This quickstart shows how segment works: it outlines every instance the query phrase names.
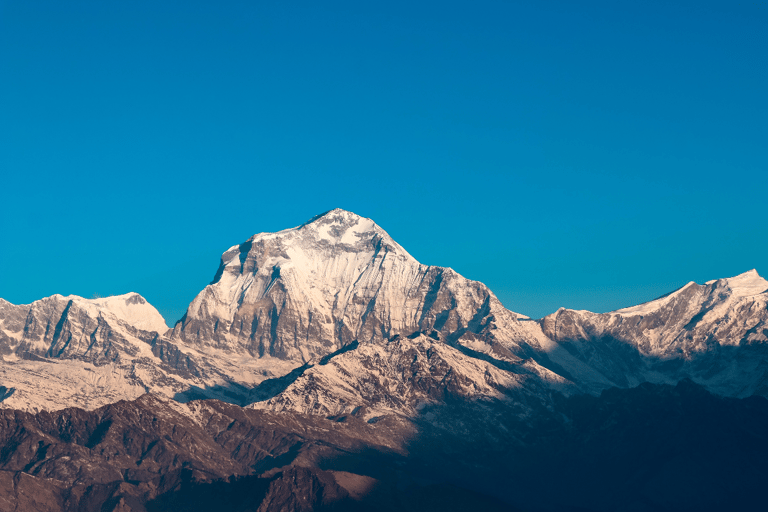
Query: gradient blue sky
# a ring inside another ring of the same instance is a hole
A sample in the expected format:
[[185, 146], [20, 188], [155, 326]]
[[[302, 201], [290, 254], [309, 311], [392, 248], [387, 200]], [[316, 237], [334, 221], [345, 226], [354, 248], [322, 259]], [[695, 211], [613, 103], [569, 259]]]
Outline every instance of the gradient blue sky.
[[649, 300], [686, 283], [730, 276], [753, 268], [768, 275], [768, 9], [765, 1], [735, 2], [606, 1], [602, 2], [337, 2], [0, 1], [0, 297], [23, 304], [51, 294], [106, 295], [137, 291], [155, 305], [172, 325], [216, 271], [221, 253], [255, 233], [292, 227], [325, 210], [340, 207], [374, 219], [422, 263], [450, 267], [489, 286], [509, 309], [539, 318], [561, 307], [605, 311]]

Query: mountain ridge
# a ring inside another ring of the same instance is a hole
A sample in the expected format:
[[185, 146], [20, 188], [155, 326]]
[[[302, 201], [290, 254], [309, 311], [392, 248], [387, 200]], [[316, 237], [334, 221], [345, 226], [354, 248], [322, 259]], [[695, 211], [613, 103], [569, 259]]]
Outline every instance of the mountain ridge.
[[756, 270], [702, 284], [690, 283], [654, 301], [606, 313], [561, 309], [537, 320], [507, 310], [485, 284], [465, 278], [450, 268], [422, 265], [371, 220], [335, 208], [296, 228], [255, 235], [225, 251], [213, 280], [192, 302], [183, 320], [169, 330], [157, 311], [137, 293], [94, 299], [56, 295], [22, 306], [0, 300], [0, 497], [0, 510], [148, 512], [225, 508], [235, 511], [465, 510], [470, 509], [566, 512], [575, 509], [598, 511], [715, 510], [752, 507], [762, 499], [768, 447], [768, 291]]
[[[372, 220], [338, 208], [316, 216], [301, 225], [273, 233], [258, 233], [225, 251], [214, 278], [192, 302], [182, 320], [169, 330], [158, 312], [137, 293], [94, 299], [55, 295], [20, 307], [0, 301], [0, 383], [8, 390], [0, 405], [35, 410], [77, 405], [96, 407], [118, 397], [131, 399], [148, 390], [182, 401], [209, 397], [258, 408], [311, 410], [340, 414], [361, 406], [373, 414], [416, 414], [418, 404], [440, 399], [449, 388], [493, 401], [517, 394], [511, 385], [503, 392], [487, 382], [516, 382], [525, 374], [526, 392], [550, 400], [549, 393], [597, 393], [611, 386], [630, 387], [642, 382], [673, 383], [689, 377], [718, 393], [733, 396], [768, 393], [768, 307], [768, 283], [754, 269], [731, 278], [689, 284], [653, 301], [606, 313], [561, 309], [536, 321], [506, 309], [483, 283], [465, 278], [450, 268], [420, 264]], [[403, 401], [381, 383], [394, 376], [411, 383], [417, 374], [430, 391]], [[473, 389], [434, 379], [441, 374], [430, 359], [435, 355], [455, 379], [464, 374]], [[412, 357], [406, 377], [404, 352]]]

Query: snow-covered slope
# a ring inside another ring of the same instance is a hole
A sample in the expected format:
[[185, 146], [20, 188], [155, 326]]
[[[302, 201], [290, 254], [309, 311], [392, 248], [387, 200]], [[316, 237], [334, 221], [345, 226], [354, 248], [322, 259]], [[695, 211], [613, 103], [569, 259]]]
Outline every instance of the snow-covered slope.
[[[172, 337], [202, 350], [209, 347], [261, 357], [267, 355], [301, 364], [330, 353], [354, 341], [381, 341], [396, 334], [435, 330], [454, 340], [465, 334], [474, 334], [494, 329], [488, 325], [496, 315], [517, 329], [517, 315], [504, 309], [494, 295], [481, 283], [467, 280], [449, 268], [421, 265], [373, 221], [338, 208], [314, 218], [304, 225], [276, 233], [260, 233], [225, 252], [214, 280], [192, 302], [184, 318], [174, 329]], [[514, 336], [505, 336], [505, 341], [513, 342]]]
[[736, 277], [711, 281], [701, 286], [692, 282], [662, 298], [640, 305], [602, 314], [562, 309], [542, 319], [541, 323], [546, 336], [557, 343], [551, 351], [565, 353], [582, 361], [592, 370], [598, 372], [613, 384], [622, 387], [633, 386], [645, 381], [676, 382], [687, 376], [721, 394], [739, 396], [768, 393], [768, 282], [752, 270]]
[[373, 414], [416, 414], [420, 406], [449, 398], [524, 404], [534, 397], [546, 402], [553, 391], [597, 393], [611, 386], [629, 387], [644, 382], [675, 382], [688, 377], [718, 393], [736, 396], [768, 393], [768, 283], [754, 271], [701, 285], [692, 283], [655, 301], [605, 314], [562, 309], [538, 321], [505, 309], [485, 284], [466, 279], [449, 268], [421, 265], [372, 220], [336, 208], [298, 227], [274, 233], [260, 233], [225, 252], [213, 281], [195, 298], [181, 322], [169, 330], [158, 312], [138, 294], [92, 299], [54, 295], [28, 305], [14, 305], [0, 299], [0, 400], [2, 406], [26, 409], [55, 409], [75, 405], [91, 408], [149, 391], [180, 400], [210, 397], [259, 408], [341, 415], [359, 407]]
[[501, 364], [488, 358], [480, 358], [442, 342], [434, 335], [415, 334], [409, 337], [395, 336], [383, 344], [367, 342], [353, 344], [341, 353], [304, 368], [284, 390], [272, 398], [254, 403], [250, 407], [259, 409], [286, 410], [312, 414], [335, 415], [354, 413], [368, 420], [387, 414], [414, 415], [426, 406], [443, 402], [447, 399], [476, 400], [506, 403], [510, 407], [523, 403], [521, 396], [546, 396], [551, 389], [567, 393], [575, 391], [575, 386], [564, 378], [541, 367], [531, 360], [517, 364]]
[[108, 312], [128, 324], [138, 329], [149, 331], [153, 331], [161, 334], [165, 333], [168, 329], [164, 319], [154, 307], [150, 304], [140, 295], [136, 293], [131, 293], [123, 295], [106, 297], [87, 300], [74, 296], [65, 297], [65, 299], [72, 299], [92, 304], [103, 312]]
[[164, 320], [154, 307], [138, 294], [130, 293], [124, 295], [94, 299], [85, 299], [81, 297], [54, 295], [27, 305], [14, 305], [0, 299], [0, 345], [4, 354], [21, 356], [26, 353], [41, 356], [78, 358], [100, 363], [116, 360], [123, 353], [137, 355], [148, 340], [168, 330]]
[[[27, 305], [15, 305], [0, 299], [0, 400], [3, 407], [25, 410], [52, 410], [75, 406], [91, 409], [123, 399], [133, 399], [148, 391], [182, 399], [204, 396], [228, 399], [237, 394], [247, 395], [247, 389], [264, 379], [288, 372], [292, 367], [278, 360], [268, 372], [249, 366], [252, 360], [211, 354], [202, 355], [189, 348], [182, 349], [163, 335], [169, 331], [161, 315], [140, 294], [130, 294], [94, 299], [86, 299], [76, 296], [53, 295]], [[231, 388], [233, 380], [248, 388]], [[208, 390], [201, 395], [199, 389]]]

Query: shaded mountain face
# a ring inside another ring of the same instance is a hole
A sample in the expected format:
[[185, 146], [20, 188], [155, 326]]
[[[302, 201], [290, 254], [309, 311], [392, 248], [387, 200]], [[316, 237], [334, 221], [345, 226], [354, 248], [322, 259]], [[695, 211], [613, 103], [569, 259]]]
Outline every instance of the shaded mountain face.
[[544, 334], [572, 356], [577, 358], [605, 377], [614, 385], [622, 387], [634, 386], [642, 382], [676, 382], [683, 378], [690, 378], [721, 394], [732, 396], [766, 395], [768, 390], [768, 283], [753, 270], [736, 277], [712, 281], [702, 285], [691, 283], [662, 298], [641, 305], [603, 314], [562, 309], [542, 319], [541, 323]]
[[763, 455], [768, 448], [768, 401], [762, 397], [739, 399], [719, 397], [687, 379], [673, 386], [645, 383], [633, 389], [609, 388], [596, 397], [585, 395], [558, 398], [551, 409], [537, 411], [534, 417], [516, 418], [494, 408], [481, 413], [464, 403], [459, 406], [430, 409], [434, 416], [429, 425], [441, 425], [439, 432], [424, 426], [416, 449], [410, 453], [415, 459], [421, 453], [439, 468], [444, 468], [443, 477], [457, 482], [474, 483], [474, 488], [503, 499], [523, 510], [657, 511], [688, 510], [756, 510], [763, 507], [762, 487], [768, 468]]
[[541, 408], [534, 417], [517, 417], [504, 402], [451, 401], [428, 407], [410, 419], [391, 416], [369, 423], [356, 415], [328, 416], [249, 410], [210, 399], [181, 404], [150, 395], [89, 411], [74, 409], [34, 414], [0, 410], [0, 510], [126, 511], [369, 510], [504, 510], [537, 511], [690, 510], [758, 509], [763, 502], [763, 483], [768, 475], [768, 401], [761, 397], [738, 399], [717, 397], [689, 380], [674, 386], [645, 384], [632, 390], [612, 388], [598, 397], [578, 396], [557, 399], [551, 409]]
[[[375, 429], [360, 421], [337, 424], [329, 431], [332, 422], [319, 417], [302, 418], [295, 415], [250, 411], [216, 401], [196, 402], [184, 405], [147, 394], [135, 401], [122, 401], [90, 412], [77, 409], [31, 414], [8, 410], [0, 411], [0, 441], [4, 447], [0, 452], [0, 510], [136, 510], [191, 510], [177, 506], [191, 501], [193, 510], [205, 510], [235, 492], [247, 492], [253, 511], [264, 501], [268, 504], [291, 500], [291, 494], [304, 501], [305, 509], [343, 499], [349, 494], [337, 484], [332, 474], [319, 468], [315, 460], [349, 459], [344, 467], [354, 467], [367, 452], [366, 462], [389, 458], [402, 458], [402, 447], [395, 441], [407, 438], [413, 427], [406, 424], [384, 422]], [[217, 481], [222, 496], [201, 496], [202, 484]]]

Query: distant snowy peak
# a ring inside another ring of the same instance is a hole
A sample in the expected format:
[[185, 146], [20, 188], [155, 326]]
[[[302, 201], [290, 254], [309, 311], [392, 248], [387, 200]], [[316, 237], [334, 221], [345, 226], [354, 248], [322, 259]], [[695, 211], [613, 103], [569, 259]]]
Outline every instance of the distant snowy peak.
[[62, 297], [66, 300], [73, 300], [84, 305], [90, 305], [103, 312], [110, 314], [132, 326], [145, 331], [152, 331], [164, 334], [169, 329], [162, 315], [143, 297], [139, 293], [130, 292], [125, 294], [99, 298], [87, 299], [74, 295]]
[[[681, 322], [688, 330], [705, 320], [714, 320], [724, 315], [743, 302], [768, 301], [768, 281], [763, 278], [754, 269], [734, 277], [712, 280], [700, 285], [692, 281], [678, 289], [652, 301], [602, 314], [561, 308], [556, 312], [542, 319], [542, 323], [553, 326], [562, 323], [556, 320], [563, 317], [602, 318], [606, 321], [613, 317], [648, 317], [662, 315], [663, 321], [653, 329], [671, 329]], [[696, 322], [690, 323], [695, 316]]]
[[720, 302], [763, 295], [768, 296], [768, 282], [753, 269], [731, 278], [726, 278], [708, 281], [702, 286], [692, 281], [680, 288], [658, 299], [635, 306], [620, 309], [609, 313], [627, 316], [646, 315], [666, 306], [682, 298], [690, 302], [695, 296], [704, 297], [712, 296], [709, 300]]
[[[574, 356], [620, 387], [633, 386], [645, 381], [660, 382], [676, 382], [682, 378], [690, 378], [718, 393], [731, 396], [745, 396], [768, 393], [765, 365], [768, 360], [768, 283], [753, 270], [734, 277], [710, 281], [701, 285], [692, 282], [665, 296], [647, 303], [602, 314], [562, 309], [540, 320], [544, 334]], [[582, 372], [575, 380], [584, 381], [588, 374]]]
[[730, 289], [732, 296], [739, 297], [748, 297], [768, 293], [768, 281], [760, 276], [756, 270], [756, 268], [734, 277], [710, 281], [705, 284], [719, 286]]
[[44, 309], [57, 303], [59, 309], [66, 308], [67, 304], [71, 303], [84, 311], [93, 318], [101, 316], [111, 317], [123, 322], [129, 326], [146, 331], [153, 331], [164, 335], [169, 329], [162, 315], [140, 294], [133, 292], [120, 295], [88, 299], [75, 295], [62, 296], [58, 293], [26, 305], [14, 305], [2, 299], [0, 301], [5, 307], [20, 311], [37, 310]]

